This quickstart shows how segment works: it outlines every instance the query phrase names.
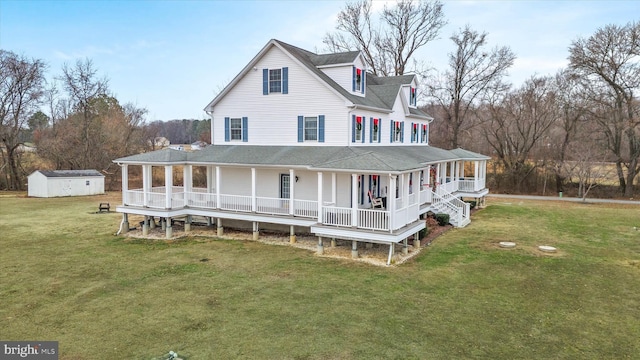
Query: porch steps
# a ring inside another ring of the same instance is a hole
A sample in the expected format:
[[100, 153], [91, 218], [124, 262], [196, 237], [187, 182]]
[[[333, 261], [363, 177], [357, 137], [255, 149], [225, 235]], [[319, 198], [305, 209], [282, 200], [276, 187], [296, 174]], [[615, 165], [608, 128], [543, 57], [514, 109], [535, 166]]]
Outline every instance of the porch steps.
[[432, 192], [432, 198], [433, 200], [431, 205], [432, 211], [440, 213], [445, 213], [449, 215], [449, 222], [455, 227], [461, 228], [464, 227], [470, 223], [470, 208], [469, 204], [465, 203], [454, 195], [445, 191], [439, 189], [438, 191]]

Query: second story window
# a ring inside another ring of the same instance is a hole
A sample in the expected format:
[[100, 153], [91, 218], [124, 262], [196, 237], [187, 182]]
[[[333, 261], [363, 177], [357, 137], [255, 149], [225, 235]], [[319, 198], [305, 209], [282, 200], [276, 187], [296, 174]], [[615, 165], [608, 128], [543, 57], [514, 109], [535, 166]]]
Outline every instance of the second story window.
[[242, 122], [241, 118], [231, 118], [230, 121], [230, 140], [242, 140]]
[[422, 126], [421, 141], [423, 143], [428, 143], [428, 126], [427, 124], [423, 124]]
[[298, 142], [306, 142], [306, 141], [322, 143], [325, 141], [324, 133], [325, 133], [325, 115], [309, 116], [298, 115]]
[[417, 99], [416, 88], [412, 87], [410, 89], [410, 97], [409, 101], [410, 105], [415, 106], [417, 105]]
[[364, 142], [364, 136], [365, 126], [364, 121], [365, 117], [360, 116], [352, 115], [352, 142]]
[[304, 140], [307, 141], [316, 141], [318, 138], [318, 118], [316, 117], [305, 117], [304, 120]]
[[381, 126], [381, 120], [378, 118], [371, 118], [370, 131], [370, 142], [374, 143], [378, 142], [379, 143], [380, 142]]
[[263, 69], [263, 95], [267, 95], [273, 93], [277, 93], [288, 94], [288, 67], [282, 67], [284, 68], [268, 69]]
[[411, 137], [411, 141], [412, 143], [416, 143], [419, 142], [419, 124], [415, 123], [412, 124]]
[[233, 118], [225, 117], [225, 124], [224, 122], [225, 130], [225, 142], [233, 141], [237, 141], [248, 142], [248, 117], [237, 118]]
[[403, 142], [403, 138], [404, 126], [403, 122], [391, 120], [390, 125], [391, 125], [390, 132], [391, 132], [390, 137], [390, 142], [392, 143], [399, 142]]

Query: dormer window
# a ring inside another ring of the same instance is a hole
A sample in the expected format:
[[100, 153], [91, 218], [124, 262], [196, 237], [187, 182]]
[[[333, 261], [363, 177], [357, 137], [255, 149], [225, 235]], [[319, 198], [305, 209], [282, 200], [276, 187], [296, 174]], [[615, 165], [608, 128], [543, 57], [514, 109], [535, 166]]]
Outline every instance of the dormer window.
[[418, 105], [417, 104], [417, 93], [416, 88], [412, 87], [411, 86], [410, 91], [409, 105], [414, 106]]
[[267, 95], [273, 93], [277, 93], [288, 94], [288, 67], [282, 67], [284, 68], [268, 69], [263, 69], [263, 95]]
[[366, 78], [366, 73], [364, 69], [361, 69], [354, 66], [353, 69], [353, 82], [352, 80], [353, 86], [352, 91], [354, 92], [358, 92], [364, 94]]

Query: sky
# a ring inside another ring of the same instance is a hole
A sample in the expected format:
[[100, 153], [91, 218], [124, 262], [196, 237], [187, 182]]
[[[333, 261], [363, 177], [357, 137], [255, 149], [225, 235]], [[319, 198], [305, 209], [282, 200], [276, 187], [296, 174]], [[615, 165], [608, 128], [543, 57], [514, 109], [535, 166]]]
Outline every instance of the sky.
[[[196, 119], [208, 118], [203, 109], [272, 38], [315, 52], [326, 52], [322, 40], [326, 33], [335, 30], [336, 17], [346, 2], [333, 0], [279, 1], [148, 0], [106, 1], [0, 0], [0, 48], [31, 58], [37, 58], [47, 62], [49, 79], [60, 75], [63, 64], [74, 65], [77, 60], [90, 59], [101, 77], [108, 77], [110, 90], [121, 103], [131, 103], [148, 110], [147, 120]], [[444, 71], [447, 65], [447, 54], [455, 50], [450, 36], [466, 25], [477, 31], [488, 33], [488, 47], [509, 46], [517, 57], [507, 79], [516, 87], [532, 76], [552, 75], [567, 65], [568, 49], [572, 41], [593, 35], [597, 29], [612, 24], [621, 25], [640, 20], [640, 0], [582, 0], [566, 1], [534, 0], [530, 1], [444, 0], [444, 13], [448, 23], [440, 32], [439, 37], [422, 48], [415, 56], [437, 70]], [[378, 11], [391, 1], [374, 1], [374, 10]]]

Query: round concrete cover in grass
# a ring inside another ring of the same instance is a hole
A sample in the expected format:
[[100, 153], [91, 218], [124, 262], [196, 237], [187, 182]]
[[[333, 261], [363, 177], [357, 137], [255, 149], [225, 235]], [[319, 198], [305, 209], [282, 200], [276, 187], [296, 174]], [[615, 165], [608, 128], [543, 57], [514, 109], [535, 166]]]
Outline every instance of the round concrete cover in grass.
[[547, 252], [556, 252], [556, 248], [555, 247], [542, 245], [538, 247], [540, 251]]
[[516, 244], [515, 242], [508, 242], [504, 241], [499, 243], [499, 246], [505, 248], [513, 248], [517, 245]]

